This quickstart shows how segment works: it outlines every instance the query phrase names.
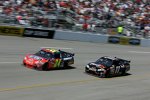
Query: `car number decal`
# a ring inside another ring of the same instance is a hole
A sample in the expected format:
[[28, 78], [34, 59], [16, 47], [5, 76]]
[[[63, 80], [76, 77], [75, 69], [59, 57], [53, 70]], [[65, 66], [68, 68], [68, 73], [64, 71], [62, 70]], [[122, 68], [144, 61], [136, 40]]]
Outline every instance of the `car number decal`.
[[56, 59], [55, 62], [54, 67], [60, 67], [61, 59]]
[[119, 73], [121, 66], [116, 66], [115, 72], [116, 74]]
[[110, 66], [110, 73], [113, 74], [115, 73], [115, 66], [113, 64], [111, 68]]

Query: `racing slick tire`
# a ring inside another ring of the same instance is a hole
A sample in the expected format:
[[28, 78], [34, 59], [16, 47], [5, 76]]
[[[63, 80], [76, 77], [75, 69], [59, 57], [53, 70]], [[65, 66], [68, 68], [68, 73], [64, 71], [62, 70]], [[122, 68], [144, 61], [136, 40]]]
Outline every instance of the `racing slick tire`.
[[48, 63], [46, 63], [42, 66], [41, 70], [46, 71], [48, 70]]
[[121, 72], [121, 76], [127, 75], [126, 74], [126, 73], [125, 69]]
[[26, 66], [26, 63], [24, 62], [23, 61], [22, 65]]
[[105, 76], [105, 78], [109, 78], [113, 76], [112, 75], [111, 76], [110, 71], [106, 71]]
[[88, 73], [89, 73], [89, 69], [87, 68], [85, 68], [85, 72]]
[[101, 78], [105, 78], [105, 73], [102, 71], [101, 70], [98, 74], [98, 77]]
[[65, 62], [64, 64], [64, 68], [68, 68], [68, 62]]

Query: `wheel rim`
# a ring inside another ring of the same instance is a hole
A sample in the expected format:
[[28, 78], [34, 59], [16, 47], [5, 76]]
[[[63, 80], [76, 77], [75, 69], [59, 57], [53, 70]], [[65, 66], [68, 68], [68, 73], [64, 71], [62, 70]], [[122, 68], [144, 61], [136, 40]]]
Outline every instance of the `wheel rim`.
[[89, 71], [86, 67], [85, 70], [85, 72], [88, 72]]
[[100, 78], [104, 78], [105, 76], [104, 72], [100, 72], [99, 75]]

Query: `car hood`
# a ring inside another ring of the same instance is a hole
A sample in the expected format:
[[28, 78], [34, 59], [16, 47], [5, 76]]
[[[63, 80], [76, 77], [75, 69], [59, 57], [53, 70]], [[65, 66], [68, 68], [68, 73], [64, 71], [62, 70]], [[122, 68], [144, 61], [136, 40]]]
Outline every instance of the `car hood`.
[[93, 62], [91, 63], [88, 64], [88, 65], [97, 67], [98, 68], [102, 68], [106, 67], [102, 64], [97, 64]]
[[28, 60], [36, 61], [47, 62], [47, 59], [44, 58], [36, 55], [31, 55], [33, 54], [29, 55], [26, 56]]

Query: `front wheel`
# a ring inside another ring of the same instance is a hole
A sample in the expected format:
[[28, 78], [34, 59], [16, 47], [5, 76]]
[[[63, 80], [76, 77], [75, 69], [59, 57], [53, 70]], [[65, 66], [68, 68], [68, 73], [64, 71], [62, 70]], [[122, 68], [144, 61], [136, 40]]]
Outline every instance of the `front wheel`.
[[99, 72], [98, 76], [101, 78], [105, 78], [105, 74], [102, 70], [101, 72]]
[[89, 73], [89, 69], [87, 68], [85, 68], [85, 72], [88, 73]]
[[47, 71], [48, 69], [48, 63], [45, 63], [42, 67], [41, 69], [44, 71]]

